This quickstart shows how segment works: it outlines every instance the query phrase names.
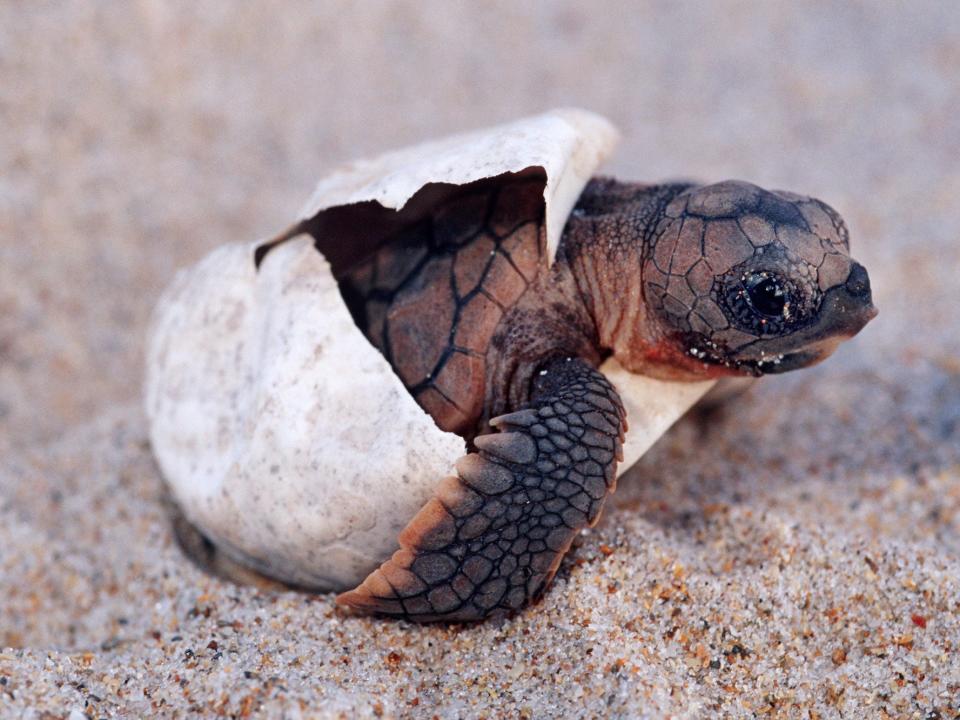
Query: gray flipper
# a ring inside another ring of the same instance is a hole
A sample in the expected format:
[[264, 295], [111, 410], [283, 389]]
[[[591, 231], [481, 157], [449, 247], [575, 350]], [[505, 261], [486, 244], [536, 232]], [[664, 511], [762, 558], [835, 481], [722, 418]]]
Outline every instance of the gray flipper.
[[338, 602], [356, 609], [420, 621], [469, 621], [518, 609], [543, 594], [578, 531], [597, 522], [606, 497], [613, 491], [626, 427], [625, 412], [615, 390], [600, 372], [578, 358], [557, 358], [544, 365], [536, 379], [529, 407], [495, 418], [490, 424], [499, 431], [476, 438], [477, 451], [458, 460], [457, 475], [443, 479], [434, 496], [399, 535], [400, 549], [357, 588], [339, 596]]

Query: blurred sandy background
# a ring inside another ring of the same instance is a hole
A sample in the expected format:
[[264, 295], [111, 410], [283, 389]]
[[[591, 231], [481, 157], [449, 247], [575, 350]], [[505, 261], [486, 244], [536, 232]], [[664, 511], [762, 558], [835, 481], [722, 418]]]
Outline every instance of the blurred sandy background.
[[[0, 11], [0, 647], [0, 717], [171, 714], [494, 717], [960, 717], [960, 23], [960, 8], [954, 2], [484, 2], [10, 2]], [[543, 605], [496, 627], [430, 630], [338, 616], [328, 597], [270, 596], [210, 579], [184, 560], [171, 540], [138, 406], [144, 329], [151, 307], [174, 272], [223, 242], [267, 235], [286, 225], [322, 174], [339, 162], [447, 133], [526, 115], [558, 105], [579, 105], [613, 118], [625, 137], [608, 171], [632, 180], [739, 178], [822, 197], [842, 212], [852, 230], [854, 255], [869, 268], [881, 317], [821, 368], [772, 381], [708, 424], [684, 421], [622, 485], [618, 508], [582, 544]]]

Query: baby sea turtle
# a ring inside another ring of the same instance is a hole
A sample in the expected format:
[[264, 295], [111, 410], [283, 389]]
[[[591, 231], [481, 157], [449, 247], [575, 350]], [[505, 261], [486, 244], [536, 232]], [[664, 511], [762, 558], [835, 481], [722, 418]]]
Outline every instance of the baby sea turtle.
[[875, 316], [867, 271], [849, 257], [848, 232], [837, 212], [818, 200], [736, 181], [645, 185], [592, 177], [615, 143], [617, 133], [605, 119], [581, 110], [565, 109], [351, 163], [321, 181], [297, 223], [272, 242], [223, 245], [176, 279], [158, 304], [147, 352], [146, 408], [152, 445], [175, 502], [223, 560], [295, 585], [326, 590], [355, 588], [338, 596], [344, 606], [420, 621], [473, 620], [519, 608], [544, 592], [579, 529], [595, 524], [619, 474], [718, 379], [778, 373], [815, 364]]
[[782, 372], [819, 363], [875, 316], [867, 271], [849, 256], [848, 231], [838, 213], [820, 200], [733, 181], [701, 186], [684, 183], [645, 185], [596, 178], [585, 187], [564, 229], [554, 263], [544, 257], [542, 184], [518, 178], [471, 188], [436, 207], [425, 218], [390, 237], [373, 254], [341, 274], [344, 296], [360, 328], [385, 356], [416, 400], [444, 429], [463, 435], [472, 450], [456, 463], [457, 475], [447, 478], [399, 536], [400, 549], [339, 602], [354, 608], [420, 620], [472, 620], [521, 607], [544, 591], [578, 531], [595, 523], [613, 486], [627, 428], [621, 398], [597, 367], [611, 354], [630, 372], [666, 379], [686, 380]]

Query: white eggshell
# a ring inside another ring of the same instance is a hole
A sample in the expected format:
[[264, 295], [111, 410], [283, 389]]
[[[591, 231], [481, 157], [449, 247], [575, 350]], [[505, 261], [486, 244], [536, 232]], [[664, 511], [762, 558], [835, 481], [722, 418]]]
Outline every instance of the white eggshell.
[[464, 440], [438, 429], [430, 417], [419, 408], [390, 367], [354, 324], [324, 259], [304, 237], [274, 249], [256, 272], [249, 245], [233, 244], [215, 250], [194, 267], [180, 273], [157, 307], [148, 350], [146, 404], [153, 449], [172, 493], [186, 517], [234, 559], [284, 581], [311, 587], [340, 589], [357, 583], [395, 549], [397, 533], [429, 498], [438, 480], [452, 472], [452, 462], [464, 452]]
[[628, 431], [623, 447], [623, 461], [618, 467], [618, 477], [627, 471], [679, 418], [714, 386], [716, 381], [711, 380], [699, 382], [675, 382], [661, 380], [629, 373], [611, 356], [599, 369], [618, 391], [627, 413]]
[[[255, 244], [232, 244], [219, 248], [191, 268], [181, 272], [157, 305], [147, 348], [146, 407], [152, 445], [172, 495], [186, 517], [230, 557], [265, 574], [300, 586], [338, 590], [355, 586], [397, 548], [396, 537], [465, 450], [462, 438], [439, 430], [408, 393], [383, 357], [366, 339], [350, 317], [328, 265], [309, 237], [290, 233], [274, 244], [257, 269], [254, 262]], [[615, 143], [617, 133], [605, 119], [581, 110], [560, 110], [490, 129], [416, 146], [342, 168], [320, 183], [300, 219], [310, 219], [325, 210], [370, 200], [398, 210], [427, 183], [460, 184], [530, 168], [544, 169], [548, 251], [552, 257], [568, 214], [584, 186]], [[601, 367], [623, 395], [630, 425], [621, 471], [627, 469], [712, 383], [668, 383], [630, 375], [611, 360]]]
[[619, 138], [619, 133], [608, 120], [592, 112], [574, 108], [563, 108], [489, 128], [456, 135], [390, 152], [375, 158], [351, 162], [321, 180], [300, 214], [299, 220], [308, 220], [326, 209], [374, 200], [386, 208], [401, 209], [418, 190], [431, 183], [461, 185], [509, 172], [518, 172], [531, 168], [542, 168], [547, 178], [545, 189], [547, 250], [552, 263], [567, 218], [585, 185], [611, 153]]

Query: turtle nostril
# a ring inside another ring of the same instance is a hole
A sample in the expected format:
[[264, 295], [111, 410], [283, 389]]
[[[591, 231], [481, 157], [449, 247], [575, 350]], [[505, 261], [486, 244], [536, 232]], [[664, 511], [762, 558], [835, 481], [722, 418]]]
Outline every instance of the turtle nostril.
[[848, 292], [855, 297], [869, 298], [871, 289], [868, 273], [864, 267], [858, 263], [854, 262], [850, 272], [845, 282], [845, 286]]

